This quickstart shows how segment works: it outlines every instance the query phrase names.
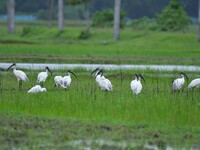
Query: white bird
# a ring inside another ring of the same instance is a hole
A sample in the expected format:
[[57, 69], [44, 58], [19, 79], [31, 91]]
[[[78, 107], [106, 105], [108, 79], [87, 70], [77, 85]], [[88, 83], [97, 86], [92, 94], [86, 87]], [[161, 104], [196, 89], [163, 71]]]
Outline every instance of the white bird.
[[172, 84], [172, 89], [173, 91], [180, 90], [181, 89], [185, 82], [185, 76], [187, 80], [188, 80], [188, 79], [187, 75], [182, 72], [180, 74], [181, 77], [174, 80]]
[[139, 75], [135, 74], [135, 79], [131, 81], [131, 82], [130, 86], [133, 93], [134, 94], [139, 94], [141, 92], [142, 88], [141, 79], [145, 82], [145, 80], [141, 74], [137, 74]]
[[194, 87], [198, 88], [200, 85], [200, 78], [195, 78], [197, 79], [192, 80], [188, 86], [188, 89], [192, 88], [196, 88]]
[[100, 84], [101, 78], [105, 78], [102, 73], [103, 72], [100, 72], [101, 69], [100, 68], [96, 68], [96, 69], [92, 71], [91, 75], [93, 75], [95, 72], [95, 79], [99, 87], [100, 87]]
[[63, 87], [63, 77], [61, 76], [55, 76], [54, 79], [54, 83], [55, 83], [54, 87], [59, 87], [57, 86]]
[[17, 77], [17, 78], [19, 82], [19, 88], [21, 91], [22, 85], [22, 81], [29, 82], [27, 75], [22, 71], [21, 70], [17, 70], [16, 67], [16, 63], [14, 63], [6, 70], [8, 71], [11, 67], [13, 70], [14, 75]]
[[46, 92], [47, 91], [46, 88], [42, 88], [40, 85], [36, 85], [30, 89], [27, 93], [33, 93]]
[[98, 84], [101, 90], [108, 91], [112, 91], [113, 90], [112, 86], [113, 87], [109, 79], [105, 78], [103, 75], [103, 70], [100, 70], [97, 75], [98, 77], [99, 73], [101, 75], [98, 80]]
[[50, 72], [52, 76], [52, 73], [50, 69], [46, 66], [45, 70], [47, 71], [41, 72], [39, 73], [37, 78], [37, 82], [41, 84], [42, 87], [43, 85], [43, 84], [46, 80], [48, 76], [48, 72]]
[[71, 78], [71, 74], [73, 74], [77, 79], [76, 73], [75, 75], [72, 71], [68, 70], [67, 71], [67, 76], [64, 76], [62, 80], [63, 82], [63, 83], [62, 87], [66, 89], [70, 87], [72, 79]]

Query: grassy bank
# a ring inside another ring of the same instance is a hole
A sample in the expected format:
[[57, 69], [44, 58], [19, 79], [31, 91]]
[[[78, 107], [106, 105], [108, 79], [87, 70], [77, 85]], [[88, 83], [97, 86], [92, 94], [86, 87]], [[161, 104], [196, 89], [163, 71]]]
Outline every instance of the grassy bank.
[[193, 65], [199, 65], [200, 63], [199, 59], [200, 55], [199, 50], [199, 45], [197, 41], [197, 36], [194, 31], [182, 33], [183, 32], [154, 32], [146, 30], [142, 31], [129, 28], [122, 29], [120, 32], [120, 40], [116, 42], [112, 39], [113, 32], [112, 28], [91, 28], [91, 37], [83, 40], [78, 38], [80, 34], [84, 29], [84, 27], [72, 27], [70, 26], [65, 28], [64, 32], [57, 32], [57, 28], [49, 28], [42, 26], [19, 26], [14, 35], [9, 35], [6, 33], [6, 29], [1, 30], [0, 46], [1, 62], [31, 62], [54, 63], [110, 63], [117, 64], [121, 63], [130, 64], [170, 64]]
[[[112, 92], [104, 92], [99, 90], [94, 79], [87, 71], [79, 72], [75, 70], [79, 78], [73, 80], [70, 90], [66, 91], [59, 89], [53, 89], [53, 77], [49, 77], [45, 85], [49, 92], [37, 94], [27, 94], [27, 90], [36, 83], [37, 72], [33, 71], [29, 72], [28, 76], [30, 81], [28, 84], [24, 84], [22, 92], [17, 90], [18, 84], [14, 75], [10, 72], [5, 74], [1, 74], [0, 114], [7, 117], [0, 118], [12, 125], [10, 125], [11, 129], [9, 127], [6, 131], [3, 127], [1, 132], [5, 132], [9, 134], [14, 126], [25, 126], [26, 123], [31, 124], [36, 124], [35, 117], [39, 119], [38, 124], [39, 128], [46, 128], [43, 135], [59, 145], [64, 142], [55, 140], [54, 132], [58, 132], [66, 141], [81, 139], [90, 139], [94, 140], [100, 138], [113, 141], [120, 141], [124, 140], [130, 142], [136, 140], [142, 143], [142, 147], [146, 143], [152, 142], [159, 146], [155, 141], [163, 143], [164, 145], [185, 146], [197, 146], [199, 139], [200, 112], [199, 105], [199, 94], [198, 90], [188, 91], [185, 88], [183, 91], [172, 94], [171, 89], [172, 79], [178, 76], [178, 72], [160, 72], [145, 70], [141, 72], [146, 79], [146, 83], [143, 83], [143, 89], [141, 95], [133, 95], [130, 89], [130, 83], [133, 78], [133, 75], [137, 70], [106, 72], [105, 74], [112, 82], [114, 89]], [[28, 141], [37, 135], [38, 130], [33, 127], [25, 129], [19, 127], [19, 134], [24, 131], [26, 134], [21, 136], [27, 138], [28, 142], [33, 141], [36, 145], [41, 142], [33, 140]], [[83, 121], [77, 130], [73, 127], [77, 124], [76, 120]], [[65, 121], [69, 122], [73, 119], [71, 128], [67, 129]], [[108, 132], [101, 134], [101, 127], [103, 124]], [[64, 75], [63, 71], [55, 73]], [[42, 124], [44, 118], [48, 123]], [[194, 79], [194, 74], [188, 76]], [[49, 125], [54, 124], [54, 129]], [[75, 131], [78, 134], [70, 134]], [[85, 134], [88, 129], [89, 134]], [[5, 140], [5, 136], [0, 138]], [[58, 131], [61, 127], [62, 131]], [[15, 129], [13, 132], [15, 136]], [[21, 116], [22, 122], [20, 121]]]

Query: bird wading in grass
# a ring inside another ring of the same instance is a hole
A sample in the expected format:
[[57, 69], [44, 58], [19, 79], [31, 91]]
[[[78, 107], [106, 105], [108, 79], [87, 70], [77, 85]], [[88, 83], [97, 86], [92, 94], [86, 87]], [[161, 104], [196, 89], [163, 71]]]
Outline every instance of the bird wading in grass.
[[43, 84], [46, 80], [48, 76], [48, 73], [49, 71], [52, 76], [52, 73], [50, 69], [49, 69], [46, 65], [45, 70], [44, 72], [41, 72], [38, 74], [37, 81], [43, 88]]
[[61, 76], [55, 76], [54, 79], [54, 83], [55, 83], [54, 87], [63, 87], [64, 89], [63, 84], [63, 77]]
[[19, 88], [21, 91], [22, 87], [22, 81], [29, 82], [27, 75], [22, 71], [21, 70], [17, 70], [16, 67], [16, 63], [14, 63], [6, 70], [8, 71], [11, 67], [13, 70], [13, 72], [17, 79], [18, 79], [19, 83]]
[[46, 92], [47, 91], [46, 88], [42, 88], [40, 85], [36, 85], [32, 87], [27, 93], [35, 93]]
[[134, 77], [135, 79], [131, 81], [130, 86], [133, 93], [134, 94], [139, 94], [141, 92], [142, 88], [141, 78], [145, 83], [145, 81], [144, 77], [140, 74], [135, 74]]
[[185, 82], [185, 78], [186, 78], [188, 82], [188, 78], [186, 74], [182, 72], [180, 74], [181, 77], [174, 80], [172, 84], [172, 91], [177, 91], [178, 90], [179, 91], [183, 86]]
[[63, 80], [63, 84], [62, 87], [66, 89], [70, 89], [69, 88], [71, 84], [72, 79], [71, 78], [71, 74], [72, 74], [77, 78], [76, 74], [69, 70], [67, 70], [67, 75], [63, 77], [62, 82]]
[[93, 75], [94, 73], [96, 83], [97, 83], [100, 88], [100, 84], [101, 78], [105, 78], [101, 72], [100, 71], [101, 69], [100, 68], [96, 68], [96, 69], [92, 71], [91, 75]]
[[[98, 76], [99, 79], [98, 80], [98, 84], [101, 90], [108, 91], [112, 91], [113, 89], [113, 87], [109, 79], [105, 78], [103, 75], [103, 71], [104, 70], [100, 69], [96, 77], [97, 78]], [[99, 75], [101, 76], [99, 78], [98, 74]]]

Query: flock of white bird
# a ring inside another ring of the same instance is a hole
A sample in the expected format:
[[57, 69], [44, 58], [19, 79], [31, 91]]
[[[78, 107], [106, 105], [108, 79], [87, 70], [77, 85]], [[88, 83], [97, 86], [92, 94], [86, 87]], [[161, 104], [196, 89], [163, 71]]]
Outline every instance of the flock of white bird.
[[[103, 70], [99, 68], [97, 68], [90, 74], [95, 75], [95, 79], [100, 89], [106, 91], [112, 91], [113, 89], [113, 87], [109, 79], [106, 78], [103, 74]], [[45, 92], [48, 90], [47, 89], [43, 87], [43, 83], [46, 81], [49, 72], [52, 76], [52, 74], [51, 70], [47, 67], [46, 67], [44, 72], [40, 72], [37, 77], [37, 82], [40, 84], [33, 86], [29, 91], [28, 89], [28, 93], [34, 93]], [[54, 79], [55, 86], [53, 87], [61, 87], [65, 89], [68, 89], [70, 86], [72, 80], [71, 79], [71, 74], [72, 74], [77, 78], [76, 74], [69, 70], [67, 70], [67, 75], [63, 77], [61, 76], [55, 76]], [[141, 80], [145, 81], [144, 77], [140, 74], [135, 74], [135, 79], [131, 81], [130, 86], [131, 89], [134, 94], [138, 94], [140, 93], [142, 89], [142, 85]], [[19, 89], [23, 88], [22, 87], [22, 81], [29, 82], [27, 75], [22, 71], [16, 69], [16, 63], [14, 63], [7, 69], [8, 71], [11, 67], [13, 70], [14, 75], [17, 77], [17, 78], [19, 82]], [[188, 81], [188, 78], [186, 74], [182, 72], [180, 74], [180, 78], [175, 79], [172, 84], [172, 90], [175, 91], [180, 90], [183, 86], [185, 82], [185, 77]], [[198, 87], [200, 86], [200, 78], [195, 78], [197, 79], [192, 80], [190, 84], [188, 85], [188, 89]]]

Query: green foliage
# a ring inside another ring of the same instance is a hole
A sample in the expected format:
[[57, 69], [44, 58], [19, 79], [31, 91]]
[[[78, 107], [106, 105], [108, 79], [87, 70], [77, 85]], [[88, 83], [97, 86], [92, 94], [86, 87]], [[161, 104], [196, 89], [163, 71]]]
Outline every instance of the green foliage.
[[131, 27], [132, 25], [133, 29], [137, 29], [142, 30], [140, 29], [144, 30], [142, 29], [148, 29], [155, 30], [156, 28], [156, 24], [157, 26], [155, 19], [152, 19], [146, 16], [145, 17], [137, 19], [136, 19], [131, 23]]
[[29, 35], [32, 31], [32, 27], [31, 26], [27, 26], [22, 29], [21, 37], [23, 37]]
[[[114, 14], [114, 13], [113, 9], [105, 9], [107, 10], [99, 11], [98, 11], [93, 15], [92, 20], [92, 25], [95, 27], [108, 27], [113, 26]], [[120, 14], [120, 27], [123, 28], [125, 23], [124, 20], [124, 19], [126, 16], [126, 15], [125, 11], [121, 11]]]
[[92, 0], [66, 0], [67, 3], [73, 5], [81, 4], [82, 3], [86, 3]]
[[86, 30], [82, 30], [84, 31], [81, 31], [79, 37], [77, 38], [82, 39], [87, 39], [92, 36], [91, 35], [90, 31]]
[[157, 15], [157, 19], [158, 29], [162, 31], [177, 31], [184, 30], [188, 27], [189, 23], [189, 18], [188, 16], [178, 1], [179, 0], [171, 0], [169, 4], [163, 11], [161, 14]]

